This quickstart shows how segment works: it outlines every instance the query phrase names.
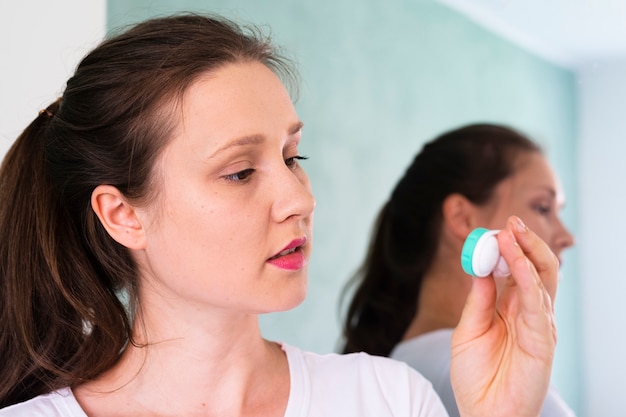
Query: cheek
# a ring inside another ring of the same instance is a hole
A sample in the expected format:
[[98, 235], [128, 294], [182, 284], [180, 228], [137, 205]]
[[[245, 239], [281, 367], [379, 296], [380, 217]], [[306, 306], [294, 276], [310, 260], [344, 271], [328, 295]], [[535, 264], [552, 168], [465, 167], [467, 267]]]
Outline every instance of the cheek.
[[226, 204], [224, 205], [204, 205], [188, 212], [186, 228], [190, 238], [190, 243], [197, 247], [189, 249], [199, 251], [198, 257], [206, 256], [207, 263], [218, 265], [220, 269], [225, 264], [239, 269], [248, 267], [245, 260], [257, 259], [262, 252], [263, 246], [262, 237], [266, 236], [265, 224], [261, 221], [261, 216], [258, 210], [252, 210], [253, 204]]
[[180, 187], [172, 188], [164, 205], [158, 239], [168, 241], [168, 245], [182, 256], [196, 256], [199, 251], [219, 263], [224, 256], [232, 257], [239, 253], [261, 247], [260, 237], [265, 236], [263, 217], [260, 204], [252, 204], [253, 201], [246, 192], [225, 194], [196, 185], [195, 187], [179, 184]]
[[305, 169], [300, 168], [296, 174], [301, 183], [306, 186], [309, 191], [311, 192], [312, 190], [309, 177], [308, 176], [304, 170]]
[[506, 225], [508, 217], [512, 214], [509, 210], [496, 210], [487, 215], [485, 224], [483, 227], [490, 229], [503, 229]]
[[530, 229], [537, 233], [538, 229], [543, 229], [544, 226], [541, 221], [539, 214], [522, 202], [518, 202], [502, 208], [499, 218], [500, 223], [500, 227], [504, 227], [508, 218], [513, 215], [519, 217], [526, 225]]

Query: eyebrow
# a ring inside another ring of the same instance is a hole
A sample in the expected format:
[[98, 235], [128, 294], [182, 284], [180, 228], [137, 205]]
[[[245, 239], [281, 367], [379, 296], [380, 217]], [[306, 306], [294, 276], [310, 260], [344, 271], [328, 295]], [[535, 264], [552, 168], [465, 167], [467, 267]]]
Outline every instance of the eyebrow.
[[[254, 145], [262, 143], [264, 140], [264, 136], [255, 134], [240, 137], [228, 143], [221, 147], [211, 154], [208, 158], [212, 158], [219, 153], [231, 148], [239, 146]], [[302, 121], [298, 121], [289, 128], [288, 131], [289, 136], [292, 136], [300, 132], [303, 127], [304, 123]]]
[[550, 197], [553, 198], [560, 208], [562, 208], [565, 206], [566, 202], [565, 196], [563, 191], [560, 192], [560, 193], [550, 186], [545, 185], [541, 185], [536, 188], [541, 189], [549, 193]]
[[535, 188], [543, 190], [549, 193], [552, 197], [556, 197], [557, 196], [557, 192], [556, 191], [553, 187], [545, 185], [540, 185]]

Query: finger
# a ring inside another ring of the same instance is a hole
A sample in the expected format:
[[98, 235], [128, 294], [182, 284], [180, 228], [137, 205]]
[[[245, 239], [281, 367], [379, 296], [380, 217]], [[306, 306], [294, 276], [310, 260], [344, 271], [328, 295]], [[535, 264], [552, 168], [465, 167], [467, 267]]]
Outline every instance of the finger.
[[[543, 284], [535, 267], [517, 242], [516, 236], [520, 234], [530, 233], [527, 228], [526, 231], [519, 231], [517, 235], [511, 230], [520, 224], [513, 224], [518, 220], [512, 219], [507, 223], [507, 227], [500, 232], [497, 236], [498, 242], [502, 256], [505, 258], [511, 272], [511, 277], [517, 289], [519, 299], [523, 310], [526, 314], [531, 313], [544, 315], [546, 311], [552, 311], [552, 297]], [[549, 251], [545, 245], [542, 249]], [[532, 250], [542, 250], [540, 248]]]
[[491, 326], [495, 312], [496, 296], [496, 286], [493, 278], [491, 276], [483, 278], [472, 278], [473, 282], [463, 310], [459, 324], [456, 329], [453, 337], [459, 344], [473, 339], [485, 333]]
[[518, 244], [521, 249], [534, 266], [544, 286], [548, 292], [553, 302], [556, 296], [558, 284], [558, 280], [559, 260], [546, 243], [531, 230], [526, 227], [522, 220], [515, 216], [511, 216], [508, 222]]

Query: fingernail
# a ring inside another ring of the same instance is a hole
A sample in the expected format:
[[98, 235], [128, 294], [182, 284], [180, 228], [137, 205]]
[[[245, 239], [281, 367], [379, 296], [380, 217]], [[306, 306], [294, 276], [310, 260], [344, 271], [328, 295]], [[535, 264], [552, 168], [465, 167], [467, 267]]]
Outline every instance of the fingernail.
[[527, 227], [524, 223], [519, 217], [515, 216], [513, 216], [513, 223], [515, 228], [517, 232], [521, 233], [525, 233], [528, 229]]

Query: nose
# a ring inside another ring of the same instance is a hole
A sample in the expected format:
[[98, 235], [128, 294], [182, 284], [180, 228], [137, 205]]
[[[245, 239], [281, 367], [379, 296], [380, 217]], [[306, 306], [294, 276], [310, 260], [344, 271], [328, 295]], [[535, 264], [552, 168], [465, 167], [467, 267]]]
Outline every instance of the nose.
[[274, 197], [271, 213], [273, 220], [277, 222], [282, 222], [294, 217], [296, 218], [309, 219], [313, 213], [315, 205], [315, 201], [308, 177], [301, 167], [293, 169], [284, 165], [280, 170], [280, 174], [274, 181], [272, 193]]

